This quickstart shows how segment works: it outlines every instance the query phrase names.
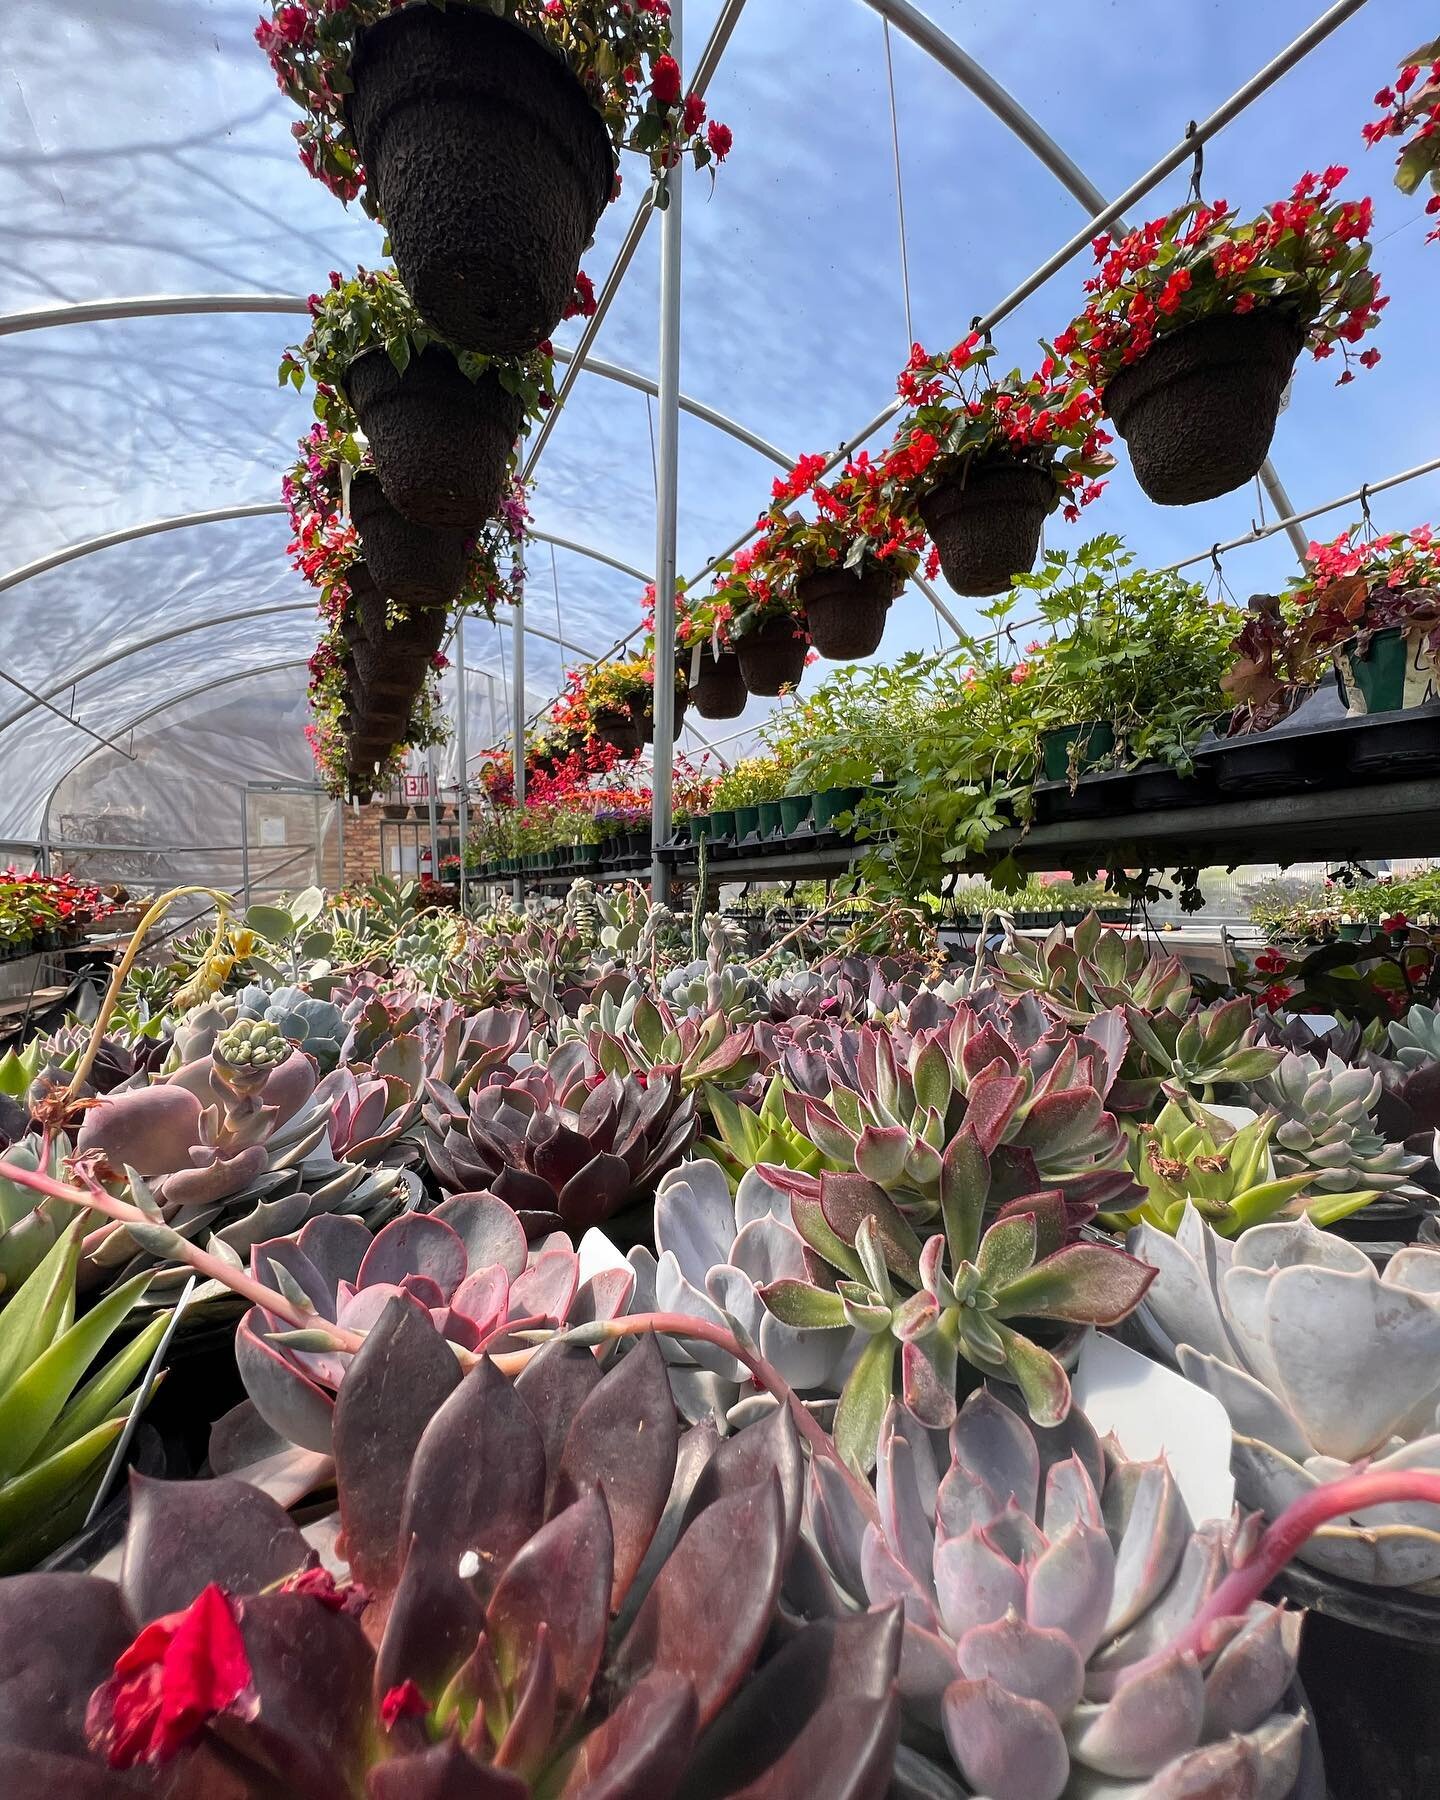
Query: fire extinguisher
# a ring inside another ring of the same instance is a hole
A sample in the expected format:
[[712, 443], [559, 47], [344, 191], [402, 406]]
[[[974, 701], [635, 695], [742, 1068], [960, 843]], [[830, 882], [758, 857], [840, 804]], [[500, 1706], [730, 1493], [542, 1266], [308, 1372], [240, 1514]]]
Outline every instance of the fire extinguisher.
[[419, 873], [422, 880], [430, 880], [434, 878], [434, 866], [432, 852], [430, 845], [426, 844], [421, 847], [419, 859]]

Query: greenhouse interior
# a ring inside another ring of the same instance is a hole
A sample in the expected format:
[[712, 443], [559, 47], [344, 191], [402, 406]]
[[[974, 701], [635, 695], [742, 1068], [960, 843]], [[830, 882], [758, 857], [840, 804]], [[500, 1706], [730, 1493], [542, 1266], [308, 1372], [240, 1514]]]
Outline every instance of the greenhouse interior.
[[1037, 4], [947, 0], [10, 0], [0, 121], [0, 442], [8, 483], [0, 624], [0, 1796], [36, 1800], [1435, 1800], [1440, 1791], [1440, 549], [1435, 345], [1440, 287], [1440, 14], [1407, 0]]

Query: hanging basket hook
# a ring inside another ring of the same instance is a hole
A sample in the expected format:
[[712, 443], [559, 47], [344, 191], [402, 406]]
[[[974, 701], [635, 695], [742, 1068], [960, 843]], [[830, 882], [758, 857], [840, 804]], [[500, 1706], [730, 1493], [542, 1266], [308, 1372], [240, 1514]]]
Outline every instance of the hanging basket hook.
[[1190, 187], [1191, 198], [1196, 205], [1203, 205], [1201, 185], [1204, 163], [1204, 144], [1196, 138], [1198, 125], [1196, 120], [1191, 119], [1188, 124], [1185, 136], [1187, 142], [1195, 139]]

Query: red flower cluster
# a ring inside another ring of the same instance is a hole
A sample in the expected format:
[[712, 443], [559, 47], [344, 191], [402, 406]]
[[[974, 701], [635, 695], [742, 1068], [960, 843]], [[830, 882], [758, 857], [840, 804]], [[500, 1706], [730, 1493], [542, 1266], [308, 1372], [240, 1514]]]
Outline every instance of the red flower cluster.
[[1282, 951], [1272, 948], [1267, 948], [1259, 953], [1255, 960], [1255, 969], [1260, 974], [1268, 976], [1279, 976], [1287, 970], [1289, 960]]
[[[1416, 50], [1401, 68], [1395, 82], [1378, 90], [1374, 104], [1384, 110], [1379, 118], [1364, 125], [1361, 133], [1368, 148], [1389, 138], [1403, 140], [1396, 154], [1395, 184], [1404, 194], [1412, 194], [1427, 177], [1433, 190], [1424, 210], [1431, 218], [1440, 214], [1440, 38]], [[1440, 222], [1427, 235], [1426, 242], [1440, 242]]]
[[[1084, 283], [1090, 299], [1081, 315], [1055, 341], [1056, 354], [1069, 358], [1077, 375], [1100, 387], [1121, 368], [1144, 356], [1160, 333], [1201, 318], [1273, 305], [1295, 310], [1313, 354], [1325, 358], [1339, 345], [1348, 365], [1351, 346], [1376, 324], [1385, 304], [1378, 277], [1368, 270], [1372, 201], [1335, 201], [1335, 192], [1349, 171], [1335, 164], [1320, 174], [1304, 173], [1288, 198], [1273, 203], [1260, 218], [1243, 224], [1227, 202], [1193, 203], [1132, 230], [1117, 240], [1104, 233], [1091, 244], [1098, 271]], [[1372, 367], [1378, 352], [1360, 360]]]

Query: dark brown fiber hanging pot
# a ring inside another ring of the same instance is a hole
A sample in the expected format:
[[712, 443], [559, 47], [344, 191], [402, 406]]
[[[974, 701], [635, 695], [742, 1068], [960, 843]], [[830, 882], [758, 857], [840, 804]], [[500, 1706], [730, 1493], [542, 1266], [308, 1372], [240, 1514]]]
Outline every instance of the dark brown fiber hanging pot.
[[618, 709], [598, 708], [591, 712], [591, 722], [596, 735], [613, 746], [623, 755], [636, 755], [645, 741], [642, 724]]
[[395, 264], [422, 317], [456, 344], [490, 354], [524, 354], [551, 335], [571, 297], [580, 257], [612, 192], [615, 159], [605, 124], [564, 62], [535, 35], [476, 6], [419, 4], [399, 8], [360, 33], [348, 72], [354, 88], [345, 105], [372, 191], [387, 224]]
[[701, 717], [710, 720], [734, 719], [743, 713], [748, 694], [738, 658], [733, 651], [723, 651], [717, 658], [707, 643], [701, 647], [697, 672], [690, 676], [689, 695]]
[[795, 635], [795, 629], [788, 619], [776, 619], [737, 639], [735, 649], [747, 690], [754, 695], [776, 697], [782, 688], [797, 685], [803, 673], [808, 646], [804, 637]]
[[456, 529], [440, 529], [418, 525], [406, 519], [387, 499], [376, 475], [364, 471], [353, 478], [350, 491], [350, 516], [360, 536], [369, 572], [380, 592], [408, 607], [446, 607], [458, 594], [463, 583], [470, 532]]
[[507, 486], [510, 454], [523, 422], [523, 403], [490, 371], [472, 382], [446, 350], [433, 346], [411, 360], [402, 376], [384, 349], [369, 350], [350, 365], [343, 385], [374, 457], [376, 474], [387, 499], [406, 519], [421, 525], [475, 531], [496, 512]]
[[874, 654], [882, 640], [889, 608], [901, 588], [894, 570], [885, 563], [868, 559], [855, 569], [838, 565], [811, 573], [797, 582], [796, 593], [803, 606], [813, 648], [825, 659], [848, 661]]
[[947, 583], [960, 595], [979, 597], [1005, 592], [1013, 576], [1030, 571], [1037, 557], [1044, 522], [1056, 498], [1057, 484], [1050, 470], [1003, 457], [971, 458], [956, 479], [940, 484], [917, 502], [920, 516], [938, 552]]
[[1117, 372], [1105, 386], [1102, 403], [1127, 445], [1136, 478], [1146, 495], [1160, 505], [1188, 505], [1221, 495], [1242, 486], [1259, 471], [1269, 451], [1284, 391], [1304, 342], [1304, 329], [1292, 311], [1264, 309], [1244, 315], [1227, 314], [1199, 320], [1160, 336], [1136, 363]]
[[421, 659], [427, 666], [443, 641], [448, 616], [443, 608], [414, 608], [403, 616], [388, 620], [386, 603], [376, 590], [362, 596], [355, 609], [363, 638], [370, 644], [402, 659]]
[[[653, 744], [655, 736], [655, 719], [652, 707], [647, 707], [642, 715], [640, 729], [642, 744]], [[684, 717], [689, 697], [676, 694], [672, 739], [678, 741], [683, 727]]]

